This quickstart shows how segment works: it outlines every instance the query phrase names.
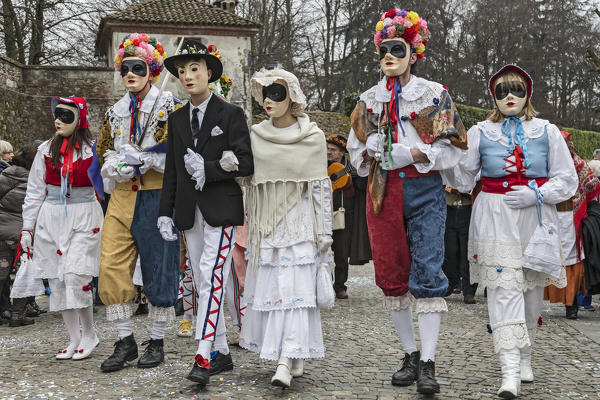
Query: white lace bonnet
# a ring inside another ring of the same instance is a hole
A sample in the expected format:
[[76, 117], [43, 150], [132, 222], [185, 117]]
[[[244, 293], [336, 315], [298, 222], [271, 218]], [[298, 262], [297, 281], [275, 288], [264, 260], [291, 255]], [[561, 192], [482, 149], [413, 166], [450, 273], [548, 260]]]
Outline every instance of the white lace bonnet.
[[268, 70], [264, 68], [252, 75], [251, 82], [251, 91], [254, 98], [262, 107], [263, 103], [263, 99], [262, 88], [272, 84], [279, 79], [283, 80], [287, 83], [289, 95], [292, 102], [295, 103], [300, 110], [304, 110], [306, 107], [306, 98], [300, 87], [298, 79], [294, 74], [283, 69], [279, 68]]

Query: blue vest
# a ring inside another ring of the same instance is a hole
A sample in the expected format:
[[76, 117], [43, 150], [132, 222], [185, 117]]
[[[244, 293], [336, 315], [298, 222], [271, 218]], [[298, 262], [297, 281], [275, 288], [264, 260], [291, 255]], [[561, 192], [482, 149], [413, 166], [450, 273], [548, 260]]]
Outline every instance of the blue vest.
[[[505, 158], [509, 156], [510, 154], [508, 145], [504, 145], [498, 141], [493, 141], [487, 138], [484, 133], [480, 129], [480, 140], [479, 147], [481, 167], [481, 177], [497, 178], [505, 176], [509, 174], [503, 169], [506, 165]], [[539, 178], [548, 176], [548, 157], [549, 147], [547, 130], [545, 126], [543, 135], [536, 138], [532, 138], [526, 139], [527, 148], [530, 161], [530, 166], [526, 169], [525, 176], [529, 178]]]

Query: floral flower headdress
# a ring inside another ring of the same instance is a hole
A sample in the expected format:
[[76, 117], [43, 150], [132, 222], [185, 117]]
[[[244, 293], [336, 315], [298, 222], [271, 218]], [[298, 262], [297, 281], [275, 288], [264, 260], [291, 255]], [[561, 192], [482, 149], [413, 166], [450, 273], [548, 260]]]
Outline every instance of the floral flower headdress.
[[346, 139], [342, 137], [343, 136], [330, 134], [326, 136], [326, 142], [329, 143], [333, 144], [339, 147], [344, 150], [346, 149]]
[[410, 45], [417, 55], [418, 59], [423, 58], [427, 42], [429, 36], [429, 32], [426, 21], [415, 12], [402, 9], [392, 9], [382, 14], [380, 20], [376, 26], [376, 32], [374, 36], [374, 43], [378, 51], [383, 39], [402, 38]]
[[159, 80], [166, 55], [163, 46], [158, 42], [156, 38], [143, 33], [133, 33], [126, 36], [120, 45], [115, 58], [114, 67], [116, 71], [120, 71], [123, 59], [127, 57], [139, 57], [150, 66], [150, 71], [153, 83]]

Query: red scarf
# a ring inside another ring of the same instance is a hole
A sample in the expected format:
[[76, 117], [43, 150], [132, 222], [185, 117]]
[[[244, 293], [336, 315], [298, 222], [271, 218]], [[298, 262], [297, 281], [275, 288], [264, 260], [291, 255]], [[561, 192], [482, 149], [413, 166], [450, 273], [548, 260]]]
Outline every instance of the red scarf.
[[60, 150], [60, 154], [63, 158], [63, 163], [61, 169], [61, 174], [62, 178], [66, 178], [68, 185], [72, 185], [73, 181], [73, 147], [79, 151], [79, 144], [75, 142], [74, 146], [68, 146], [68, 139], [64, 139]]

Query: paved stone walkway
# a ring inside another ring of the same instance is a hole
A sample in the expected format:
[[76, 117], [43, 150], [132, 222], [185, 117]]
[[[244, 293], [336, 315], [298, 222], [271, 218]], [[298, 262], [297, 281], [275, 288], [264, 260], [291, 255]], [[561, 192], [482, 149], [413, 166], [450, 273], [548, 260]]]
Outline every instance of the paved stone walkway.
[[[404, 399], [427, 398], [417, 396], [415, 385], [404, 388], [393, 387], [390, 382], [391, 375], [397, 370], [402, 352], [390, 318], [382, 305], [382, 294], [374, 283], [372, 266], [350, 267], [349, 300], [338, 301], [333, 309], [322, 312], [324, 335], [327, 348], [326, 359], [307, 361], [305, 375], [294, 380], [289, 391], [271, 387], [269, 382], [275, 367], [274, 363], [260, 361], [256, 355], [232, 346], [232, 353], [236, 367], [233, 371], [214, 378], [206, 389], [200, 390], [184, 378], [189, 371], [197, 344], [193, 339], [177, 338], [175, 322], [169, 327], [165, 342], [166, 362], [157, 368], [142, 371], [133, 366], [119, 372], [107, 374], [100, 372], [99, 365], [112, 351], [116, 333], [106, 320], [101, 306], [95, 316], [101, 342], [90, 359], [79, 361], [59, 361], [54, 359], [55, 352], [67, 344], [67, 335], [59, 313], [48, 313], [38, 317], [33, 326], [17, 328], [0, 327], [0, 399], [54, 399], [67, 398], [90, 399], [184, 399], [207, 398], [221, 399], [244, 398], [293, 399], [333, 398], [340, 399]], [[522, 386], [522, 399], [600, 399], [600, 342], [598, 333], [600, 329], [600, 312], [580, 312], [580, 320], [572, 322], [564, 319], [564, 307], [546, 303], [533, 360], [536, 383]], [[484, 297], [477, 296], [478, 304], [469, 306], [462, 303], [462, 295], [452, 295], [448, 300], [450, 311], [443, 319], [435, 368], [443, 391], [436, 399], [494, 399], [500, 382], [500, 367], [492, 348], [491, 338], [486, 329], [487, 315]], [[150, 326], [146, 317], [133, 317], [138, 344], [147, 339]], [[47, 300], [42, 298], [37, 301], [47, 308]]]

